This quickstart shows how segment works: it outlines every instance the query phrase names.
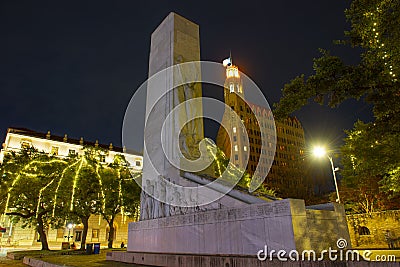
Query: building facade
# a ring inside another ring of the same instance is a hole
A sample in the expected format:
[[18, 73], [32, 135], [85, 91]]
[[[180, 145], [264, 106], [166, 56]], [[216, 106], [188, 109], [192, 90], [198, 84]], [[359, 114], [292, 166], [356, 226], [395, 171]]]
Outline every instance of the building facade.
[[46, 133], [42, 133], [22, 128], [9, 128], [7, 132], [6, 137], [0, 152], [0, 164], [2, 164], [5, 153], [12, 151], [18, 151], [27, 147], [34, 147], [39, 151], [61, 157], [67, 157], [74, 154], [81, 155], [84, 153], [84, 146], [98, 147], [108, 151], [101, 160], [105, 163], [112, 163], [115, 155], [122, 154], [129, 163], [131, 168], [137, 171], [141, 171], [143, 158], [136, 152], [129, 153], [123, 148], [113, 146], [111, 142], [109, 145], [99, 144], [97, 140], [94, 142], [85, 141], [83, 138], [77, 139], [68, 138], [66, 134], [63, 136], [51, 135], [50, 130]]
[[303, 159], [305, 144], [304, 131], [299, 120], [294, 117], [289, 117], [281, 121], [274, 120], [273, 113], [269, 107], [263, 107], [246, 101], [245, 93], [239, 71], [237, 66], [229, 65], [226, 69], [226, 77], [224, 93], [224, 100], [227, 107], [222, 118], [224, 127], [220, 126], [217, 136], [217, 146], [224, 152], [226, 156], [231, 158], [236, 166], [240, 168], [244, 168], [251, 176], [256, 173], [257, 165], [261, 173], [268, 173], [265, 182], [270, 188], [278, 189], [291, 184], [301, 183], [301, 177], [292, 177], [292, 179], [286, 179], [281, 170], [288, 172], [297, 168], [302, 163]]
[[[123, 155], [130, 165], [131, 171], [136, 172], [141, 172], [143, 160], [142, 156], [137, 153], [133, 153], [127, 152], [124, 148], [116, 147], [111, 144], [107, 145], [86, 141], [83, 138], [77, 139], [68, 138], [68, 135], [61, 136], [51, 135], [50, 131], [46, 133], [42, 133], [22, 128], [9, 128], [0, 153], [0, 164], [2, 163], [5, 155], [12, 151], [18, 151], [27, 147], [33, 147], [39, 151], [57, 156], [62, 158], [77, 154], [82, 156], [84, 146], [97, 147], [102, 148], [104, 152], [100, 159], [105, 164], [112, 163], [116, 155]], [[0, 246], [41, 246], [38, 234], [34, 228], [22, 228], [20, 223], [16, 224], [12, 223], [9, 217], [3, 214], [0, 219], [0, 227], [6, 230], [0, 233]], [[78, 248], [82, 238], [83, 225], [71, 222], [72, 228], [68, 228], [67, 224], [63, 227], [59, 229], [47, 229], [47, 237], [49, 246], [55, 248], [60, 248], [62, 243], [68, 241], [78, 243]], [[98, 215], [92, 215], [89, 220], [89, 228], [86, 242], [100, 242], [103, 246], [107, 244], [109, 232], [108, 223]], [[129, 218], [123, 214], [118, 214], [114, 222], [114, 225], [116, 230], [114, 234], [114, 245], [118, 245], [122, 242], [127, 243], [128, 223], [136, 220], [136, 218]]]

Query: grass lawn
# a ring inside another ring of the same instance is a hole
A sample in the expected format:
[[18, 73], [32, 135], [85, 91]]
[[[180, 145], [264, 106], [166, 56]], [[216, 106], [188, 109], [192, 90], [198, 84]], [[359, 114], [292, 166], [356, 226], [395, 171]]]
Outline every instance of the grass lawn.
[[129, 264], [121, 263], [110, 261], [106, 261], [106, 253], [112, 250], [110, 249], [102, 249], [99, 254], [85, 255], [87, 254], [75, 255], [69, 255], [51, 254], [51, 253], [41, 256], [31, 256], [33, 257], [50, 263], [68, 266], [75, 267], [97, 266], [108, 267], [106, 266], [115, 267], [133, 267], [138, 265]]

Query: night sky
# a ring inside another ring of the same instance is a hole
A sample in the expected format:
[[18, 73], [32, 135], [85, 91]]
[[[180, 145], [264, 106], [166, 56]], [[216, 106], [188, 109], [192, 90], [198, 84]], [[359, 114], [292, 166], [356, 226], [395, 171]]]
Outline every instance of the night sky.
[[[38, 131], [61, 135], [67, 133], [69, 137], [109, 143], [120, 146], [122, 122], [126, 107], [135, 90], [147, 79], [150, 35], [171, 10], [200, 25], [201, 59], [220, 62], [232, 52], [234, 64], [255, 81], [262, 90], [271, 105], [280, 99], [282, 86], [301, 73], [312, 74], [312, 59], [319, 56], [318, 48], [328, 49], [334, 54], [344, 56], [349, 63], [358, 62], [358, 50], [333, 45], [333, 40], [341, 39], [349, 25], [345, 20], [344, 11], [350, 4], [349, 0], [259, 1], [81, 1], [36, 1], [2, 0], [0, 4], [0, 137], [3, 141], [8, 127], [23, 127]], [[370, 106], [352, 101], [348, 101], [335, 110], [315, 104], [305, 107], [295, 114], [301, 121], [305, 130], [307, 144], [317, 142], [329, 144], [334, 148], [338, 148], [344, 136], [343, 129], [351, 129], [356, 119], [371, 120]], [[215, 127], [207, 127], [206, 135], [212, 137], [216, 134]]]

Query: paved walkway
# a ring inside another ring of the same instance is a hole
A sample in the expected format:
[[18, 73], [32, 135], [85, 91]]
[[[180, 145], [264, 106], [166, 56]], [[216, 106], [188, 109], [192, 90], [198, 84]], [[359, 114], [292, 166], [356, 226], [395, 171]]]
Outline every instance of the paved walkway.
[[27, 266], [22, 263], [22, 260], [13, 260], [9, 259], [6, 257], [7, 253], [13, 251], [18, 250], [14, 248], [9, 248], [5, 247], [7, 248], [0, 248], [0, 265], [1, 267], [5, 266], [22, 267], [22, 266], [26, 267]]

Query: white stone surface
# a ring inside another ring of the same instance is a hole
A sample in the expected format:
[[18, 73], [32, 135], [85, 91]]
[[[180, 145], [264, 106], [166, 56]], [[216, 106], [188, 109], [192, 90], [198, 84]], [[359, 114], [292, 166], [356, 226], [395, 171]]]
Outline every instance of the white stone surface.
[[[398, 262], [390, 262], [382, 263], [362, 261], [349, 261], [339, 262], [323, 261], [319, 262], [311, 261], [291, 261], [283, 262], [276, 258], [272, 260], [260, 261], [255, 257], [242, 256], [210, 255], [190, 255], [184, 254], [178, 255], [150, 253], [135, 253], [115, 251], [111, 252], [107, 252], [106, 259], [108, 261], [116, 261], [128, 263], [134, 263], [140, 265], [150, 266], [193, 267], [217, 267], [224, 266], [247, 267], [252, 266], [257, 267], [280, 267], [284, 266], [293, 267], [311, 267], [330, 266], [353, 267], [378, 266], [397, 267], [399, 266]], [[40, 264], [31, 266], [45, 266]]]
[[[132, 223], [129, 228], [128, 251], [135, 252], [189, 253], [194, 254], [221, 254], [254, 255], [266, 245], [272, 249], [279, 249], [284, 248], [290, 250], [295, 248], [289, 199], [262, 204], [245, 205], [239, 208], [227, 208], [184, 215], [180, 215]], [[265, 214], [265, 210], [273, 210], [276, 212]]]
[[[313, 249], [320, 251], [329, 247], [335, 248], [337, 238], [344, 238], [349, 242], [350, 238], [348, 234], [347, 225], [339, 223], [345, 216], [342, 206], [336, 205], [334, 210], [330, 211], [318, 212], [319, 224], [315, 224], [315, 217], [304, 216], [315, 211], [304, 208], [304, 200], [286, 199], [283, 200], [260, 204], [243, 205], [239, 207], [224, 208], [220, 209], [137, 222], [129, 224], [128, 252], [155, 252], [177, 254], [181, 253], [198, 254], [229, 255], [254, 255], [266, 245], [269, 251], [273, 250], [277, 251], [282, 249], [288, 252], [293, 249], [300, 251], [307, 249]], [[311, 238], [314, 232], [322, 233], [329, 228], [329, 236], [319, 240]]]
[[[145, 142], [144, 161], [143, 179], [154, 179], [157, 175], [154, 171], [153, 166], [157, 168], [161, 175], [174, 179], [179, 177], [179, 169], [172, 166], [166, 156], [171, 159], [177, 159], [179, 165], [179, 158], [180, 152], [178, 151], [177, 138], [184, 124], [191, 120], [189, 119], [202, 114], [202, 108], [201, 101], [191, 105], [187, 106], [174, 115], [166, 122], [164, 135], [162, 136], [161, 128], [170, 112], [181, 103], [189, 99], [196, 97], [201, 97], [201, 84], [197, 84], [194, 88], [189, 88], [185, 85], [170, 91], [177, 84], [197, 76], [201, 76], [199, 67], [196, 71], [175, 68], [156, 76], [159, 78], [149, 80], [147, 91], [146, 108]], [[180, 63], [200, 60], [199, 26], [172, 12], [171, 12], [156, 29], [151, 36], [151, 42], [149, 64], [149, 78], [160, 71]], [[193, 127], [190, 127], [190, 133], [197, 142], [203, 139], [204, 135], [203, 130], [203, 124], [202, 120], [196, 120]], [[161, 141], [164, 146], [162, 148]], [[174, 181], [178, 184], [179, 181]]]

